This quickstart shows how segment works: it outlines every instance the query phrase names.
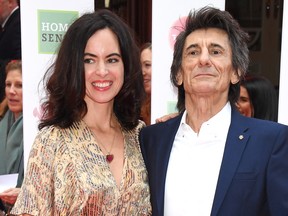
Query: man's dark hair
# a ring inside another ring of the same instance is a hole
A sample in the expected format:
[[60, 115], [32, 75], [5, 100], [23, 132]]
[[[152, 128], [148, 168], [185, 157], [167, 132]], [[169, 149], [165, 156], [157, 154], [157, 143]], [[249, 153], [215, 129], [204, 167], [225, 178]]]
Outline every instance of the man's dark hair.
[[[249, 63], [249, 52], [247, 44], [249, 38], [247, 33], [242, 30], [238, 22], [226, 11], [222, 11], [216, 8], [208, 6], [196, 11], [190, 11], [186, 20], [185, 26], [183, 31], [177, 36], [174, 48], [173, 61], [171, 67], [171, 71], [170, 78], [172, 82], [178, 89], [178, 98], [177, 107], [180, 112], [184, 111], [185, 107], [185, 94], [183, 84], [179, 85], [177, 84], [177, 80], [178, 72], [181, 70], [182, 54], [186, 38], [193, 32], [200, 29], [215, 28], [222, 29], [227, 33], [229, 41], [231, 46], [232, 54], [232, 64], [234, 68], [238, 73], [239, 79], [243, 79], [248, 67]], [[230, 85], [228, 98], [232, 105], [236, 102], [239, 96], [240, 84], [236, 83]]]

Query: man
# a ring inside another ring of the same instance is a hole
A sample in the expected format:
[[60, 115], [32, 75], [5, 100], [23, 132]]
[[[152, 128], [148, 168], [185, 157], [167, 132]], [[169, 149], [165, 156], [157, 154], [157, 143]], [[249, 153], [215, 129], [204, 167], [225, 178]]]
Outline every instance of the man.
[[0, 0], [0, 104], [4, 98], [5, 67], [7, 63], [11, 60], [16, 59], [21, 59], [21, 36], [20, 15], [20, 11], [19, 6], [17, 0]]
[[0, 59], [12, 60], [13, 59], [21, 59], [21, 37], [20, 14], [20, 10], [18, 5], [17, 0], [0, 0], [0, 20], [1, 28], [0, 28], [2, 32], [0, 34]]
[[151, 194], [153, 216], [184, 216], [188, 215], [207, 216], [247, 216], [288, 215], [288, 127], [277, 123], [242, 116], [234, 105], [239, 95], [239, 82], [243, 77], [249, 64], [247, 42], [248, 36], [239, 26], [229, 13], [210, 7], [204, 7], [198, 11], [189, 13], [184, 31], [180, 33], [176, 40], [171, 71], [171, 80], [178, 89], [178, 101], [177, 105], [180, 115], [165, 122], [156, 124], [142, 129], [140, 136], [141, 147], [148, 172]]

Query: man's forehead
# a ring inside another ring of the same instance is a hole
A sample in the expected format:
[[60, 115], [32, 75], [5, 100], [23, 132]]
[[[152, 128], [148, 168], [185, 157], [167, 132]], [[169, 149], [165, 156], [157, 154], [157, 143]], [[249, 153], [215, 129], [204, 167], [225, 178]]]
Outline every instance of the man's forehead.
[[208, 29], [202, 29], [196, 30], [190, 33], [186, 38], [185, 42], [185, 46], [189, 46], [193, 44], [198, 45], [200, 45], [204, 43], [205, 45], [214, 46], [218, 44], [221, 45], [230, 45], [228, 37], [228, 35], [224, 30], [215, 28], [210, 28]]

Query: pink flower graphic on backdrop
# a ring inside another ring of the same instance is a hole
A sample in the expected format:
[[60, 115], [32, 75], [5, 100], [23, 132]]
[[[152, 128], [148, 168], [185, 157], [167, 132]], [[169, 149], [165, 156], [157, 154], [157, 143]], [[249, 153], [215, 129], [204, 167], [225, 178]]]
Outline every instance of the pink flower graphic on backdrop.
[[43, 109], [41, 105], [38, 106], [40, 107], [35, 107], [33, 111], [33, 115], [34, 117], [39, 119], [40, 120], [42, 118], [43, 114]]
[[174, 47], [175, 41], [180, 32], [183, 31], [187, 17], [188, 16], [183, 16], [185, 17], [180, 17], [179, 19], [174, 22], [170, 28], [169, 37], [169, 41], [171, 49], [174, 50]]

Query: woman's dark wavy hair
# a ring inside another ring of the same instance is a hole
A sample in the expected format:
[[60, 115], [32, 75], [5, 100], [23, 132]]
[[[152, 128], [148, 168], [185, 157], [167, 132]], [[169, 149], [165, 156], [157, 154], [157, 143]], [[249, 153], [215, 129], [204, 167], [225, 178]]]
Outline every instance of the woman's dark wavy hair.
[[83, 15], [71, 24], [66, 33], [61, 44], [55, 61], [46, 72], [43, 79], [47, 97], [42, 106], [44, 111], [42, 119], [38, 127], [40, 129], [46, 126], [54, 125], [64, 129], [71, 126], [73, 122], [81, 120], [87, 112], [87, 106], [84, 100], [85, 93], [84, 52], [88, 39], [97, 31], [103, 29], [108, 28], [114, 32], [118, 39], [119, 44], [124, 67], [124, 83], [114, 102], [114, 112], [120, 123], [123, 129], [128, 130], [134, 128], [138, 123], [141, 105], [145, 94], [138, 47], [132, 36], [132, 31], [124, 21], [112, 12], [106, 9], [101, 9], [92, 13], [88, 13]]
[[240, 85], [244, 87], [246, 89], [250, 99], [250, 103], [252, 104], [254, 110], [254, 114], [252, 117], [260, 119], [263, 119], [277, 122], [278, 116], [278, 95], [276, 90], [271, 81], [266, 78], [261, 76], [253, 75], [250, 74], [245, 76], [245, 78], [241, 81]]
[[[211, 28], [216, 28], [221, 29], [227, 32], [230, 43], [232, 50], [232, 64], [235, 70], [240, 72], [238, 75], [240, 80], [243, 79], [248, 67], [249, 63], [249, 52], [247, 44], [249, 38], [247, 33], [243, 31], [240, 27], [238, 23], [228, 12], [224, 11], [208, 6], [194, 12], [190, 11], [186, 20], [185, 26], [181, 33], [177, 36], [174, 48], [173, 61], [171, 66], [171, 70], [170, 79], [174, 86], [178, 88], [178, 96], [177, 109], [181, 112], [185, 110], [185, 94], [183, 84], [179, 85], [177, 84], [177, 80], [178, 72], [181, 70], [182, 54], [186, 38], [190, 34], [195, 30]], [[240, 84], [238, 83], [236, 84], [231, 84], [229, 90], [228, 99], [233, 106], [237, 100], [239, 96], [240, 88]]]

